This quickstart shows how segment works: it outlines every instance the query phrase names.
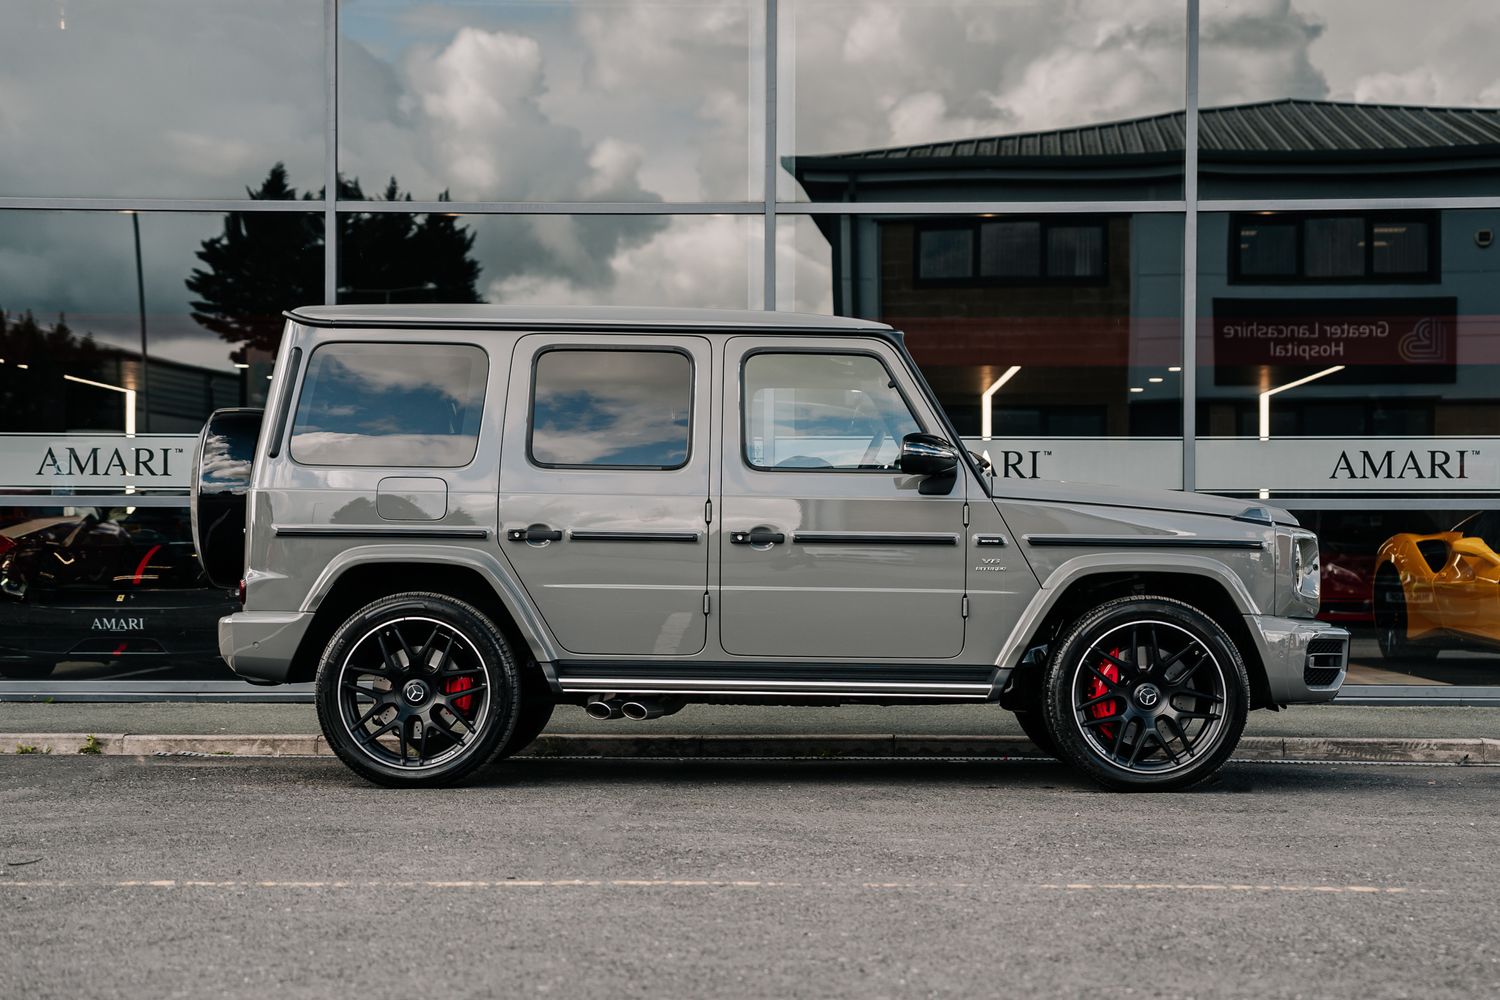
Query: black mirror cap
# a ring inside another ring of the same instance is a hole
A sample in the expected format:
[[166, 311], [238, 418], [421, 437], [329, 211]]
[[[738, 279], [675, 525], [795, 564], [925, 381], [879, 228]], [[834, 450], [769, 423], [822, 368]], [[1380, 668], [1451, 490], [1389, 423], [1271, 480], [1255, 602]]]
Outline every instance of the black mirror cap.
[[959, 456], [957, 450], [941, 436], [919, 432], [915, 432], [905, 436], [902, 440], [898, 465], [901, 471], [912, 475], [939, 476], [954, 474], [958, 466]]

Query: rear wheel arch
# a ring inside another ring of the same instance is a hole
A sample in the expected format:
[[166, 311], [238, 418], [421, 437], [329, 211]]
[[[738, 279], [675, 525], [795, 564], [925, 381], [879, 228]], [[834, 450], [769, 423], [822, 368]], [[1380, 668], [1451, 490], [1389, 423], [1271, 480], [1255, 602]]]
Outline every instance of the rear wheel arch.
[[440, 562], [376, 561], [354, 563], [344, 567], [318, 601], [313, 619], [293, 657], [287, 678], [290, 683], [313, 681], [321, 655], [337, 628], [354, 613], [375, 600], [397, 593], [420, 591], [448, 595], [470, 604], [492, 618], [514, 650], [522, 654], [522, 684], [529, 695], [547, 692], [549, 686], [537, 662], [543, 653], [521, 627], [492, 581], [472, 566]]
[[1011, 666], [1015, 667], [1013, 685], [1018, 691], [1022, 685], [1040, 682], [1042, 660], [1035, 663], [1026, 660], [1026, 652], [1041, 646], [1055, 646], [1075, 622], [1100, 605], [1118, 598], [1151, 594], [1170, 598], [1197, 608], [1219, 623], [1234, 643], [1247, 669], [1251, 690], [1251, 708], [1276, 707], [1260, 651], [1244, 618], [1247, 612], [1218, 578], [1210, 573], [1185, 570], [1167, 571], [1102, 571], [1081, 576], [1069, 582], [1052, 603], [1021, 647]]

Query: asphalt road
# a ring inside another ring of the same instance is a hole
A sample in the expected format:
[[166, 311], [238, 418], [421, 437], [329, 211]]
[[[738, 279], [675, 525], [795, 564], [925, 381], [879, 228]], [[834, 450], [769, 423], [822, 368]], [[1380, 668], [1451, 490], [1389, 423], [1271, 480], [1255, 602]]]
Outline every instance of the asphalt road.
[[1212, 784], [1186, 794], [1129, 796], [1098, 792], [1051, 763], [913, 761], [821, 762], [525, 761], [461, 790], [393, 792], [359, 784], [336, 761], [4, 757], [0, 772], [0, 997], [257, 997], [700, 996], [1479, 997], [1500, 995], [1500, 947], [1495, 902], [1500, 890], [1500, 767], [1230, 764]]

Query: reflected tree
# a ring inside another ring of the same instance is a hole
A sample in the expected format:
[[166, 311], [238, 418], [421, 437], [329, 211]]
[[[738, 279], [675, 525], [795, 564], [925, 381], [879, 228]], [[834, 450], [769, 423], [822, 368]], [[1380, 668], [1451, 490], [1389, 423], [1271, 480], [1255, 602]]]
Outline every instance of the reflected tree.
[[100, 428], [119, 427], [118, 404], [91, 399], [89, 394], [71, 394], [54, 391], [39, 391], [38, 386], [62, 386], [64, 374], [80, 375], [118, 385], [122, 366], [139, 360], [123, 351], [101, 348], [90, 334], [77, 335], [61, 315], [53, 325], [39, 323], [30, 311], [10, 315], [0, 308], [0, 357], [6, 362], [0, 366], [0, 412], [5, 413], [4, 430], [16, 432], [50, 431], [61, 427]]
[[[306, 213], [227, 212], [222, 234], [204, 240], [196, 255], [202, 263], [186, 280], [194, 320], [238, 348], [232, 356], [243, 361], [247, 349], [272, 354], [279, 343], [284, 309], [324, 302], [324, 217], [320, 210]], [[449, 215], [396, 212], [343, 213], [339, 217], [339, 302], [479, 302], [480, 265], [470, 256], [474, 234]], [[246, 190], [251, 200], [297, 201], [299, 193], [289, 184], [285, 167], [277, 162], [259, 188]], [[365, 200], [358, 179], [339, 180], [340, 200]], [[392, 177], [377, 201], [411, 201]], [[321, 200], [321, 193], [302, 193], [301, 200]]]

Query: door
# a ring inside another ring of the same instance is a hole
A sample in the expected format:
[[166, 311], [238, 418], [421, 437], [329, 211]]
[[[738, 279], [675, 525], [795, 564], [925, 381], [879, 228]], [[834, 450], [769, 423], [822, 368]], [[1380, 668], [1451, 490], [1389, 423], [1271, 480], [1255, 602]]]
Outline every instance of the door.
[[709, 439], [711, 352], [704, 338], [673, 336], [532, 335], [520, 339], [513, 359], [501, 468], [499, 508], [500, 545], [561, 648], [573, 653], [618, 656], [678, 656], [698, 653], [705, 647], [708, 551], [705, 521], [711, 458]]
[[854, 339], [807, 351], [784, 339], [733, 338], [727, 343], [724, 367], [720, 622], [721, 645], [730, 654], [782, 659], [818, 657], [917, 660], [955, 657], [963, 650], [964, 512], [966, 479], [962, 471], [945, 493], [922, 493], [923, 479], [895, 469], [902, 436], [917, 431], [944, 433], [935, 420], [911, 404], [922, 397], [896, 352], [881, 342]]

